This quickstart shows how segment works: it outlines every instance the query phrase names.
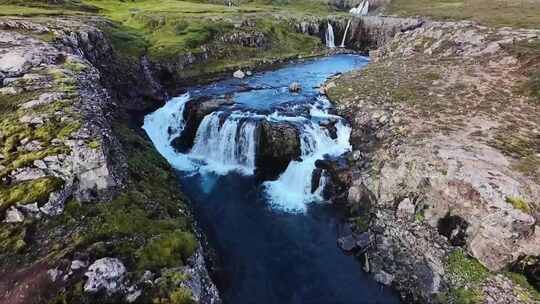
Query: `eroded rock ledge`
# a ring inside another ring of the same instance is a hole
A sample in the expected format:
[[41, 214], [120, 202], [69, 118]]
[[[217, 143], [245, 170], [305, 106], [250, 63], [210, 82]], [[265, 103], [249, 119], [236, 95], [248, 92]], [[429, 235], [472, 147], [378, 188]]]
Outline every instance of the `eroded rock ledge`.
[[[138, 114], [158, 105], [168, 95], [155, 80], [144, 56], [139, 62], [125, 61], [115, 53], [104, 34], [93, 25], [97, 20], [82, 23], [74, 20], [50, 19], [2, 19], [0, 23], [0, 179], [0, 303], [34, 303], [41, 301], [88, 303], [104, 303], [168, 301], [173, 298], [179, 301], [195, 301], [199, 303], [220, 303], [219, 295], [208, 274], [198, 233], [185, 198], [179, 193], [174, 174], [140, 131], [129, 128], [129, 122], [138, 119]], [[154, 104], [145, 103], [149, 98]]]
[[[539, 104], [530, 98], [518, 94], [516, 89], [526, 77], [520, 72], [530, 61], [514, 49], [539, 42], [540, 31], [531, 30], [491, 29], [466, 22], [426, 22], [422, 27], [398, 34], [378, 50], [371, 53], [373, 62], [364, 70], [344, 75], [328, 83], [328, 95], [338, 104], [338, 112], [349, 119], [354, 128], [351, 139], [356, 157], [350, 157], [353, 179], [347, 194], [356, 235], [367, 230], [374, 240], [363, 256], [370, 270], [381, 283], [394, 285], [410, 300], [423, 302], [538, 303], [538, 274], [531, 269], [538, 269], [540, 249], [539, 205], [540, 197], [539, 171], [540, 157], [538, 153], [540, 118]], [[516, 266], [523, 271], [515, 274]]]

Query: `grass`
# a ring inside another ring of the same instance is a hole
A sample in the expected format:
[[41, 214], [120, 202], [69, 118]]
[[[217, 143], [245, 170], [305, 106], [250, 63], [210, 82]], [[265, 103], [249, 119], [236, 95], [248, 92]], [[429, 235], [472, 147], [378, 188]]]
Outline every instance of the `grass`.
[[540, 28], [540, 1], [536, 0], [523, 0], [519, 1], [511, 0], [392, 0], [385, 12], [405, 16], [426, 16], [438, 20], [473, 20], [489, 26], [500, 27], [508, 26], [519, 28]]
[[483, 282], [489, 275], [489, 271], [475, 259], [469, 256], [461, 249], [455, 249], [449, 256], [447, 262], [447, 269], [450, 274], [455, 277], [459, 280], [466, 283], [474, 286], [479, 284]]
[[59, 189], [63, 185], [62, 181], [57, 178], [51, 177], [44, 177], [38, 179], [13, 185], [14, 186], [0, 186], [0, 213], [16, 203], [25, 204], [44, 201], [48, 199], [49, 194]]
[[536, 301], [534, 302], [540, 301], [540, 291], [535, 288], [531, 285], [527, 279], [523, 274], [512, 272], [506, 272], [505, 275], [517, 285], [524, 289], [524, 290], [519, 293], [520, 298], [525, 301], [530, 300]]
[[519, 197], [514, 197], [508, 196], [510, 197], [506, 197], [506, 202], [510, 204], [516, 209], [523, 211], [525, 213], [529, 214], [531, 211], [529, 204], [521, 198]]

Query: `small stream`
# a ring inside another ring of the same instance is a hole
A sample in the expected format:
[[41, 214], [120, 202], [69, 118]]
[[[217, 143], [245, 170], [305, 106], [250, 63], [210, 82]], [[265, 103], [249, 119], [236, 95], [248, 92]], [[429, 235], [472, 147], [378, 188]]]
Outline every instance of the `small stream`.
[[[360, 263], [353, 257], [345, 255], [336, 245], [337, 238], [348, 232], [342, 211], [326, 203], [323, 195], [326, 181], [324, 173], [314, 186], [312, 179], [316, 160], [331, 157], [337, 157], [350, 150], [349, 138], [350, 128], [346, 121], [335, 114], [329, 101], [318, 93], [318, 88], [329, 76], [366, 66], [368, 58], [356, 55], [336, 55], [291, 63], [276, 70], [258, 73], [244, 79], [228, 79], [204, 86], [190, 88], [187, 94], [172, 99], [160, 109], [146, 116], [143, 127], [158, 150], [178, 172], [181, 189], [193, 202], [196, 217], [218, 257], [214, 278], [225, 304], [249, 303], [399, 303], [397, 294], [375, 282], [362, 271]], [[259, 154], [264, 147], [259, 146], [262, 124], [293, 127], [298, 133], [300, 156], [291, 160], [277, 178], [265, 179], [256, 176]], [[204, 117], [198, 126], [192, 146], [181, 154], [171, 143], [185, 133], [187, 104], [202, 97], [225, 98], [231, 102], [221, 105]], [[303, 89], [297, 93], [289, 92], [288, 85], [297, 81]], [[327, 129], [330, 123], [334, 131]]]

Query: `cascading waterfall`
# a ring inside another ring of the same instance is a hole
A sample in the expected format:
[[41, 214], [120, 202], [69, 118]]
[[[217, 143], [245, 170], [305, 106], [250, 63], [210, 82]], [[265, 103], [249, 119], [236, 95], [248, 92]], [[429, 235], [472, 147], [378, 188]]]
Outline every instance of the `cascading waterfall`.
[[[257, 135], [258, 125], [264, 120], [273, 123], [286, 123], [293, 126], [299, 131], [301, 155], [299, 160], [291, 161], [277, 180], [263, 182], [262, 187], [267, 201], [275, 208], [292, 212], [304, 212], [310, 202], [322, 201], [322, 191], [328, 178], [324, 173], [321, 177], [318, 189], [312, 192], [312, 176], [316, 168], [315, 161], [328, 157], [337, 157], [350, 150], [349, 138], [351, 131], [345, 120], [338, 116], [330, 114], [331, 104], [325, 97], [319, 95], [316, 89], [302, 91], [304, 95], [289, 95], [281, 74], [274, 75], [270, 73], [252, 79], [264, 84], [269, 80], [274, 82], [269, 88], [255, 91], [238, 93], [233, 97], [237, 103], [225, 106], [205, 116], [197, 128], [192, 148], [188, 153], [179, 153], [172, 147], [171, 142], [182, 134], [185, 125], [184, 116], [185, 105], [190, 99], [190, 95], [186, 94], [171, 100], [163, 107], [146, 116], [143, 127], [160, 153], [166, 158], [173, 167], [192, 176], [199, 174], [202, 178], [208, 180], [234, 172], [247, 176], [253, 175], [256, 169]], [[315, 71], [309, 64], [302, 68], [306, 70], [305, 87], [314, 87], [328, 77], [340, 71], [346, 70], [346, 66], [335, 69], [330, 65], [317, 63]], [[332, 26], [328, 24], [327, 35], [327, 46], [335, 47]], [[295, 71], [300, 66], [295, 66], [288, 70], [290, 77], [296, 77]], [[270, 101], [275, 103], [264, 110], [260, 110], [261, 105]], [[335, 135], [333, 140], [327, 125], [335, 126]], [[336, 55], [343, 60], [351, 60], [355, 58], [348, 55]], [[221, 88], [227, 89], [230, 83], [225, 83]], [[290, 98], [296, 98], [296, 102], [289, 103]], [[267, 96], [276, 96], [274, 101]], [[262, 104], [249, 105], [260, 101]], [[240, 92], [244, 87], [237, 87]]]
[[[282, 175], [275, 181], [264, 182], [265, 190], [272, 205], [284, 210], [292, 212], [302, 212], [306, 210], [306, 204], [313, 201], [321, 201], [321, 192], [324, 185], [325, 179], [321, 178], [318, 190], [311, 194], [311, 185], [312, 175], [315, 168], [315, 162], [319, 159], [323, 159], [325, 155], [334, 156], [338, 156], [344, 153], [350, 149], [349, 139], [351, 130], [343, 121], [340, 117], [334, 115], [328, 114], [327, 109], [329, 102], [324, 98], [319, 98], [319, 102], [323, 103], [323, 110], [313, 105], [310, 112], [312, 119], [305, 119], [301, 127], [301, 161], [292, 161]], [[327, 120], [330, 119], [336, 120], [337, 138], [333, 139], [329, 136], [328, 132], [317, 123], [317, 120]]]
[[325, 35], [325, 39], [326, 45], [328, 48], [335, 48], [334, 35], [333, 28], [332, 26], [328, 21], [327, 28]]
[[[256, 126], [255, 122], [250, 121], [248, 116], [238, 113], [229, 114], [220, 111], [211, 113], [205, 117], [198, 128], [193, 148], [189, 155], [207, 162], [207, 169], [219, 174], [224, 174], [230, 171], [236, 170], [245, 174], [253, 174], [255, 167], [255, 130]], [[223, 115], [228, 115], [222, 125], [221, 122]]]
[[350, 26], [351, 22], [351, 19], [349, 19], [347, 24], [345, 30], [342, 40], [340, 47], [343, 48], [345, 47], [346, 35], [347, 37], [348, 30]]

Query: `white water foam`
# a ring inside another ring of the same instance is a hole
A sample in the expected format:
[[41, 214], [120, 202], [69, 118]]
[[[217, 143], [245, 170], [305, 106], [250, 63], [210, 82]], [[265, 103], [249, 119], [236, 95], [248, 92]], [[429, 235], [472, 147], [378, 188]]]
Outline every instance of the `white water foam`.
[[[326, 181], [325, 178], [321, 178], [318, 190], [311, 194], [311, 183], [313, 171], [316, 167], [315, 162], [320, 159], [323, 159], [325, 155], [334, 156], [338, 156], [350, 150], [349, 140], [351, 129], [343, 123], [342, 119], [337, 116], [329, 114], [324, 110], [313, 106], [310, 112], [316, 114], [317, 118], [336, 119], [337, 139], [332, 139], [324, 128], [312, 121], [306, 119], [301, 132], [301, 161], [292, 161], [276, 181], [269, 181], [264, 183], [265, 191], [272, 205], [277, 208], [291, 212], [305, 212], [308, 203], [313, 202], [321, 201], [322, 189]], [[275, 114], [274, 117], [280, 117]]]

